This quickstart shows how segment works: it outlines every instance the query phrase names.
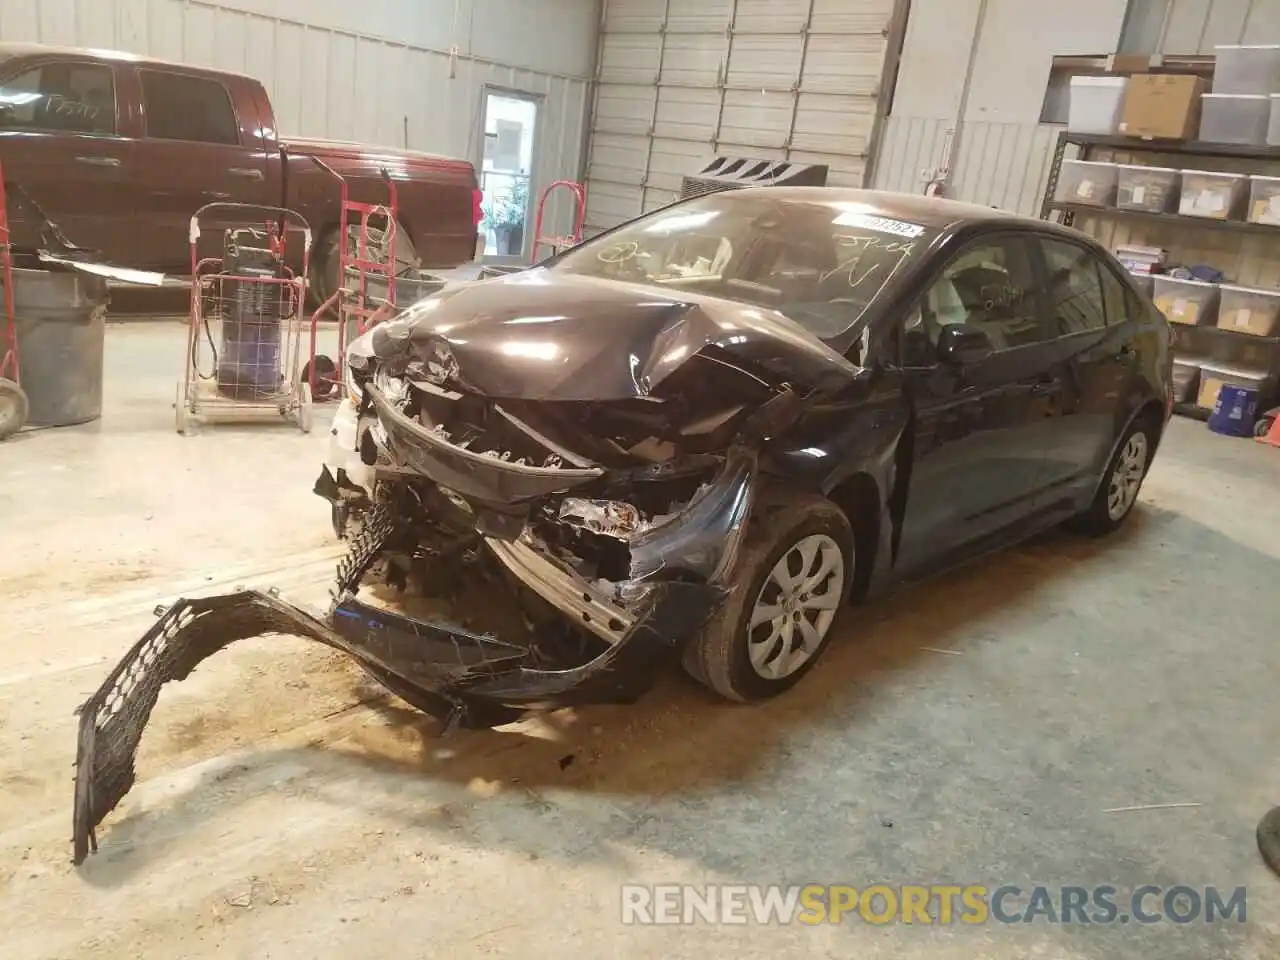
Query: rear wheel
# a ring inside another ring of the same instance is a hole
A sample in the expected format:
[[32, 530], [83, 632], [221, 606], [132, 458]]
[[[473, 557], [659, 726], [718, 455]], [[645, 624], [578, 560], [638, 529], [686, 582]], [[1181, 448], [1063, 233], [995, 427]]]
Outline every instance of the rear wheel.
[[700, 634], [688, 643], [683, 663], [690, 674], [725, 698], [741, 701], [763, 700], [789, 689], [814, 666], [829, 641], [855, 575], [854, 535], [848, 520], [839, 508], [821, 496], [802, 496], [753, 523], [737, 563], [737, 588]]
[[[313, 308], [325, 303], [340, 286], [339, 269], [340, 265], [339, 228], [335, 225], [325, 231], [315, 245], [310, 263], [309, 290], [313, 300]], [[395, 271], [398, 276], [418, 266], [418, 259], [415, 247], [407, 231], [399, 221], [395, 220]], [[348, 225], [349, 256], [354, 257], [357, 252], [359, 225]], [[370, 240], [376, 242], [382, 234], [378, 218], [373, 217], [369, 230]]]
[[1156, 430], [1149, 418], [1140, 416], [1126, 430], [1111, 459], [1092, 503], [1077, 519], [1077, 526], [1084, 532], [1095, 536], [1108, 534], [1119, 528], [1131, 513], [1150, 465], [1156, 442]]
[[17, 382], [4, 378], [0, 378], [0, 441], [14, 435], [25, 425], [29, 410], [28, 398]]

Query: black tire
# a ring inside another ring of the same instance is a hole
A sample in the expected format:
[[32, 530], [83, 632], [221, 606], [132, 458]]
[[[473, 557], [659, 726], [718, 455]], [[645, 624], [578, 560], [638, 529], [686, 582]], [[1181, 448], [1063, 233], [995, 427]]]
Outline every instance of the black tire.
[[[1156, 429], [1149, 417], [1140, 414], [1130, 425], [1122, 436], [1108, 464], [1094, 498], [1089, 507], [1076, 518], [1073, 527], [1090, 536], [1104, 536], [1120, 528], [1128, 518], [1136, 504], [1141, 484], [1149, 470], [1158, 437]], [[1109, 503], [1114, 477], [1126, 456], [1126, 451], [1133, 437], [1139, 434], [1145, 437], [1146, 455], [1138, 483], [1139, 487], [1121, 513], [1113, 514]]]
[[[688, 641], [682, 659], [687, 673], [726, 699], [745, 702], [767, 699], [792, 687], [816, 664], [834, 634], [856, 578], [854, 536], [850, 521], [835, 504], [820, 495], [798, 495], [783, 506], [759, 508], [752, 520], [735, 569], [736, 588], [700, 634]], [[831, 624], [806, 662], [790, 674], [779, 679], [762, 677], [750, 662], [748, 621], [774, 566], [800, 540], [814, 534], [827, 534], [839, 546], [843, 560], [843, 590]]]
[[[333, 360], [326, 355], [318, 354], [314, 357], [315, 383], [312, 393], [312, 399], [321, 401], [329, 399], [336, 394], [338, 385], [336, 378], [337, 369]], [[312, 361], [308, 361], [304, 366], [299, 381], [310, 386], [312, 366]]]
[[1254, 436], [1258, 438], [1265, 437], [1269, 432], [1275, 420], [1275, 417], [1268, 417], [1264, 416], [1256, 422], [1254, 429]]
[[0, 378], [0, 442], [20, 431], [25, 424], [29, 411], [29, 403], [26, 394], [16, 382], [5, 378]]
[[[312, 301], [311, 308], [315, 309], [328, 300], [339, 287], [339, 227], [333, 224], [322, 232], [313, 249], [308, 280], [308, 291]], [[417, 265], [417, 253], [408, 232], [396, 219], [396, 270], [398, 274]], [[354, 253], [355, 235], [359, 228], [358, 224], [347, 226]], [[370, 231], [371, 235], [378, 230], [381, 219], [371, 218]]]
[[1280, 807], [1274, 807], [1259, 822], [1256, 832], [1256, 838], [1260, 853], [1268, 867], [1273, 871], [1280, 875]]

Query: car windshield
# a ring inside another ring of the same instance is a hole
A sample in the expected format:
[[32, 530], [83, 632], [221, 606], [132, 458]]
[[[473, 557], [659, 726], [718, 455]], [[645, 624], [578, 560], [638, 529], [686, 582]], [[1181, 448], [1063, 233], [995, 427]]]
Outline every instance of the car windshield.
[[654, 213], [567, 252], [550, 269], [573, 274], [652, 284], [777, 310], [822, 339], [834, 339], [854, 326], [909, 261], [928, 245], [933, 233], [922, 225], [883, 217], [865, 204], [837, 200], [776, 198], [761, 193], [745, 194], [726, 191], [686, 201]]

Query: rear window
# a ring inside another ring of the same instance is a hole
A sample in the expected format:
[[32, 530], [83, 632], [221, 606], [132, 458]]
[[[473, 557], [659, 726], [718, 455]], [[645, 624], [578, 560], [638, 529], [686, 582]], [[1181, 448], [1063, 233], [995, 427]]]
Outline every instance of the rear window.
[[239, 133], [232, 101], [226, 88], [219, 81], [182, 74], [144, 69], [141, 73], [142, 82], [145, 130], [147, 138], [232, 145], [239, 145]]

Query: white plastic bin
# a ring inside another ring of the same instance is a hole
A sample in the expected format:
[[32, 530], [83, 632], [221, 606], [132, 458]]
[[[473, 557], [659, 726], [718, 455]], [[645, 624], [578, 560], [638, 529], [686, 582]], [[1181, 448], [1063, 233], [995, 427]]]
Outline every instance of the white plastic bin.
[[1270, 98], [1270, 117], [1267, 141], [1268, 145], [1273, 146], [1280, 146], [1280, 93], [1273, 93]]
[[1173, 381], [1174, 403], [1181, 403], [1186, 402], [1194, 389], [1195, 382], [1200, 373], [1200, 361], [1195, 359], [1183, 359], [1175, 358], [1173, 362]]
[[1222, 386], [1228, 384], [1261, 390], [1269, 377], [1267, 371], [1208, 361], [1203, 361], [1200, 366], [1200, 382], [1197, 398], [1197, 406], [1212, 410]]
[[1280, 291], [1226, 284], [1221, 284], [1217, 327], [1255, 336], [1266, 337], [1274, 335], [1280, 313]]
[[1181, 280], [1161, 275], [1153, 276], [1154, 300], [1155, 304], [1170, 322], [1189, 325], [1212, 324], [1214, 317], [1214, 310], [1218, 296], [1218, 285], [1192, 280]]
[[1248, 216], [1250, 222], [1280, 226], [1280, 176], [1251, 175], [1250, 180], [1250, 194]]
[[1224, 220], [1231, 219], [1244, 201], [1249, 182], [1248, 175], [1209, 171], [1183, 170], [1182, 175], [1182, 185], [1178, 212], [1183, 215]]
[[1109, 206], [1115, 195], [1118, 179], [1118, 168], [1115, 163], [1067, 159], [1063, 161], [1054, 201], [1065, 203], [1084, 204], [1098, 206]]
[[1128, 78], [1076, 76], [1071, 78], [1067, 131], [1078, 133], [1106, 135], [1115, 133], [1118, 125]]
[[1280, 45], [1215, 45], [1215, 65], [1212, 87], [1214, 93], [1237, 94], [1269, 94], [1280, 91]]
[[1116, 205], [1119, 209], [1135, 210], [1157, 213], [1167, 212], [1177, 204], [1179, 171], [1177, 169], [1123, 164], [1118, 166], [1118, 185]]
[[1271, 99], [1269, 94], [1230, 94], [1208, 93], [1202, 95], [1202, 110], [1198, 139], [1203, 142], [1261, 146], [1266, 144], [1270, 125]]

